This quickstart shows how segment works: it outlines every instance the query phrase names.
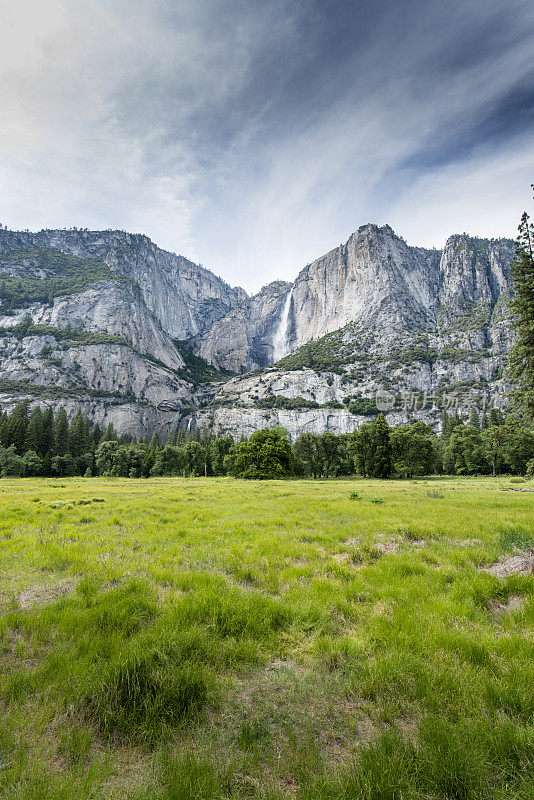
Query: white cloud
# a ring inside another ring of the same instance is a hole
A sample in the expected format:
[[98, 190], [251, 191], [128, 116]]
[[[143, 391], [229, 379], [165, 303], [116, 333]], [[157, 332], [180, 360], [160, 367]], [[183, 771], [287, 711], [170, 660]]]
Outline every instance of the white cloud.
[[[455, 137], [471, 130], [517, 85], [528, 81], [532, 52], [532, 9], [524, 0], [511, 0], [507, 8], [472, 0], [458, 4], [423, 3], [399, 32], [397, 16], [382, 18], [360, 38], [354, 29], [354, 48], [337, 60], [335, 36], [330, 50], [320, 50], [321, 25], [310, 31], [309, 15], [314, 0], [250, 2], [246, 0], [20, 0], [0, 8], [0, 220], [12, 227], [118, 227], [149, 234], [158, 244], [202, 261], [229, 281], [253, 289], [274, 278], [292, 278], [302, 265], [345, 240], [352, 231], [367, 221], [388, 222], [413, 243], [440, 244], [449, 233], [463, 230], [484, 235], [512, 234], [533, 177], [534, 144], [525, 134], [469, 150], [455, 163]], [[469, 58], [454, 70], [446, 57], [455, 46], [470, 54], [461, 37], [480, 24], [481, 37], [495, 13], [505, 14], [502, 39], [488, 47], [487, 57]], [[451, 164], [436, 168], [403, 166], [433, 146], [451, 149]]]
[[491, 153], [477, 153], [468, 161], [437, 169], [416, 180], [410, 188], [400, 196], [396, 204], [389, 212], [390, 223], [411, 243], [429, 247], [443, 245], [449, 234], [466, 232], [471, 235], [489, 238], [508, 237], [515, 238], [522, 211], [532, 207], [532, 194], [529, 183], [534, 179], [534, 149], [529, 135], [511, 145], [506, 145]]

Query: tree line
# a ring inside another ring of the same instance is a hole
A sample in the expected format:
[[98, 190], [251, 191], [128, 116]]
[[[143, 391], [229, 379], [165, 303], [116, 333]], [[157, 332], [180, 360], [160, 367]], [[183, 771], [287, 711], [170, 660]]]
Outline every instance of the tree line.
[[11, 413], [0, 412], [0, 476], [107, 476], [136, 478], [156, 476], [230, 476], [261, 479], [294, 476], [320, 478], [359, 474], [364, 477], [385, 478], [394, 475], [405, 478], [431, 474], [477, 475], [506, 473], [525, 475], [534, 473], [534, 431], [519, 414], [504, 415], [496, 408], [480, 419], [475, 409], [467, 422], [458, 415], [443, 414], [440, 436], [421, 420], [391, 428], [382, 415], [352, 433], [343, 435], [304, 433], [292, 444], [285, 430], [278, 428], [259, 429], [247, 439], [236, 441], [230, 436], [217, 436], [208, 430], [190, 433], [174, 431], [162, 441], [157, 434], [137, 440], [128, 435], [118, 435], [111, 423], [103, 430], [77, 410], [70, 421], [64, 408], [31, 408], [28, 400], [17, 404]]

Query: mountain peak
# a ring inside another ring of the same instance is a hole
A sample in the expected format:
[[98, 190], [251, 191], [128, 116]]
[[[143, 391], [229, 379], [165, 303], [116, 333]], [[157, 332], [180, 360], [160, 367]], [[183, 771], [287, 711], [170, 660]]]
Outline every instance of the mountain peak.
[[398, 238], [394, 231], [389, 224], [387, 224], [380, 226], [374, 223], [366, 223], [358, 228], [358, 229], [354, 235], [359, 236], [367, 234], [370, 235], [376, 235], [376, 234], [395, 237]]

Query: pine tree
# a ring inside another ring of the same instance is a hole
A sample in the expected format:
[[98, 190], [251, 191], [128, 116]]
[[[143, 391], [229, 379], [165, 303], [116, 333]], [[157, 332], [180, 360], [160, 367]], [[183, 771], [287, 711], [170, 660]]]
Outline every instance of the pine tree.
[[159, 437], [157, 433], [154, 433], [150, 442], [149, 448], [155, 451], [160, 449], [161, 445]]
[[443, 411], [441, 418], [441, 435], [444, 439], [448, 439], [451, 431], [450, 418], [446, 411]]
[[71, 455], [75, 457], [79, 457], [89, 449], [88, 433], [85, 419], [80, 409], [78, 409], [75, 414], [71, 422], [69, 432], [69, 447]]
[[177, 436], [176, 430], [173, 430], [168, 436], [166, 440], [165, 444], [169, 446], [176, 446], [176, 442]]
[[90, 445], [92, 451], [96, 450], [99, 444], [102, 439], [102, 430], [99, 424], [95, 424], [91, 432], [91, 440]]
[[34, 419], [30, 419], [26, 430], [25, 443], [25, 451], [30, 450], [36, 452], [38, 451], [39, 443], [39, 434], [36, 423]]
[[500, 426], [504, 424], [504, 419], [502, 413], [499, 409], [492, 407], [490, 411], [489, 418], [489, 426], [494, 426], [492, 427]]
[[26, 433], [28, 424], [28, 417], [29, 401], [25, 400], [18, 403], [10, 416], [8, 424], [8, 430], [7, 434], [8, 442], [6, 446], [14, 445], [18, 455], [22, 455], [25, 450]]
[[475, 406], [471, 408], [469, 425], [473, 427], [479, 429], [480, 427], [480, 422], [479, 415]]
[[488, 459], [492, 466], [492, 475], [496, 478], [501, 453], [506, 443], [506, 429], [504, 425], [498, 424], [492, 424], [482, 432], [482, 439], [485, 446]]
[[39, 454], [44, 457], [51, 457], [53, 451], [55, 446], [55, 423], [53, 409], [49, 406], [44, 412], [42, 416], [42, 427], [39, 444], [38, 451]]
[[101, 441], [117, 441], [118, 438], [114, 427], [113, 422], [110, 422], [107, 427], [102, 437]]
[[462, 418], [459, 414], [457, 410], [452, 417], [450, 419], [450, 429], [451, 433], [456, 427], [464, 425], [464, 422]]
[[511, 265], [514, 293], [512, 307], [517, 338], [510, 354], [509, 365], [510, 376], [516, 383], [514, 397], [530, 416], [534, 416], [534, 227], [525, 211], [521, 220], [517, 242], [516, 256]]
[[43, 415], [40, 407], [36, 406], [30, 414], [28, 425], [26, 432], [25, 449], [28, 450], [32, 450], [38, 453], [40, 448], [43, 424]]
[[69, 451], [69, 428], [67, 416], [64, 408], [62, 406], [56, 414], [55, 423], [55, 451], [56, 455], [61, 456], [66, 455]]

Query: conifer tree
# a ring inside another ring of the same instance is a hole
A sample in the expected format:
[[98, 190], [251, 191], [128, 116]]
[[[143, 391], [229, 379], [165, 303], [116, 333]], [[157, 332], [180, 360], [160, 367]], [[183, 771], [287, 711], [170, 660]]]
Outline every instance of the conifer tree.
[[478, 412], [475, 406], [471, 408], [469, 424], [473, 427], [479, 429], [480, 427], [480, 419], [478, 413]]
[[29, 401], [25, 400], [18, 403], [10, 416], [8, 424], [7, 435], [8, 442], [6, 446], [14, 445], [17, 454], [22, 455], [25, 450], [25, 442], [28, 423], [28, 417]]
[[494, 426], [492, 427], [500, 426], [504, 424], [504, 419], [502, 413], [498, 408], [492, 407], [490, 411], [489, 418], [489, 427]]
[[61, 456], [66, 455], [69, 451], [69, 428], [67, 416], [64, 408], [62, 406], [58, 411], [55, 420], [55, 451], [56, 455]]
[[173, 430], [168, 436], [165, 442], [166, 446], [175, 446], [176, 444], [176, 439], [177, 437], [176, 430]]
[[80, 409], [78, 409], [75, 414], [71, 422], [69, 432], [69, 447], [72, 456], [79, 457], [88, 450], [89, 442], [88, 444], [87, 435], [86, 422]]
[[41, 456], [46, 457], [51, 455], [55, 445], [55, 423], [53, 410], [50, 406], [44, 412], [42, 416], [42, 427], [40, 436], [38, 452]]
[[38, 451], [39, 443], [39, 431], [36, 423], [35, 418], [31, 417], [29, 421], [26, 431], [25, 442], [25, 451], [30, 450], [36, 452]]
[[529, 416], [534, 416], [534, 227], [525, 211], [521, 220], [517, 242], [516, 256], [511, 265], [514, 293], [512, 308], [517, 338], [511, 350], [509, 362], [511, 379], [516, 382], [514, 396], [520, 406], [524, 408]]
[[102, 437], [102, 441], [117, 441], [117, 435], [114, 427], [113, 422], [110, 422], [107, 427], [105, 432]]

